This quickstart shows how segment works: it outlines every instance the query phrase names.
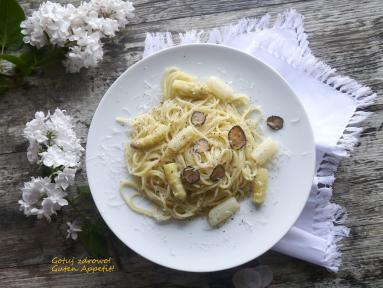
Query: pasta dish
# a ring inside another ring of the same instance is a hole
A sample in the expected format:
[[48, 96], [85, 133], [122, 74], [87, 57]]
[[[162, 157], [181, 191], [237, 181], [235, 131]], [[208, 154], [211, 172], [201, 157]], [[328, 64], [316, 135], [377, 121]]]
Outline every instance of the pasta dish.
[[[199, 215], [207, 215], [210, 225], [214, 227], [221, 225], [239, 209], [239, 201], [249, 195], [256, 206], [264, 202], [267, 193], [268, 171], [265, 167], [266, 162], [277, 152], [277, 144], [270, 138], [265, 138], [257, 128], [263, 117], [259, 107], [250, 106], [248, 96], [235, 93], [231, 87], [217, 77], [212, 76], [205, 82], [201, 82], [195, 77], [176, 68], [170, 68], [165, 71], [162, 84], [162, 99], [159, 105], [132, 120], [130, 132], [130, 143], [126, 144], [125, 156], [127, 167], [133, 179], [120, 182], [122, 187], [128, 186], [134, 189], [135, 193], [128, 195], [121, 192], [124, 199], [132, 210], [161, 221], [171, 219], [184, 219]], [[152, 209], [144, 208], [137, 203], [137, 197], [142, 197], [152, 202]], [[271, 116], [279, 121], [284, 120], [277, 116]]]

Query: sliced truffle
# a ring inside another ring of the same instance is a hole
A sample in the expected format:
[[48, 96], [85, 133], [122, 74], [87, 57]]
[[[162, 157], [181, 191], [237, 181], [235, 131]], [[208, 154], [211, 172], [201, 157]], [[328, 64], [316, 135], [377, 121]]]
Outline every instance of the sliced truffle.
[[191, 117], [191, 121], [194, 126], [199, 126], [203, 125], [206, 119], [206, 118], [205, 114], [199, 111], [194, 111]]
[[224, 178], [225, 174], [225, 169], [223, 165], [219, 164], [213, 170], [210, 176], [210, 179], [213, 181], [217, 181], [223, 178]]
[[182, 170], [182, 180], [188, 184], [193, 184], [199, 181], [200, 179], [200, 174], [198, 170], [190, 166], [188, 166]]
[[210, 146], [208, 141], [205, 139], [201, 138], [194, 143], [193, 148], [193, 152], [197, 153], [206, 152], [210, 150]]
[[283, 128], [284, 122], [283, 118], [282, 118], [279, 116], [274, 115], [267, 118], [267, 124], [271, 129], [275, 130], [279, 130]]
[[236, 150], [240, 149], [246, 145], [246, 136], [243, 130], [240, 126], [236, 125], [231, 128], [228, 134], [228, 138], [231, 148]]

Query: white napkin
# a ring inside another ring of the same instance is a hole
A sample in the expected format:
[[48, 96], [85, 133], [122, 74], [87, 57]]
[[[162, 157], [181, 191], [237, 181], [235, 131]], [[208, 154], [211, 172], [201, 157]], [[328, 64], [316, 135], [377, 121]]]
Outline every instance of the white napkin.
[[278, 15], [274, 25], [270, 25], [270, 16], [266, 15], [259, 19], [242, 19], [237, 24], [212, 29], [208, 31], [189, 31], [183, 34], [173, 35], [167, 32], [146, 35], [144, 57], [163, 49], [177, 44], [198, 43], [215, 43], [233, 47], [246, 52], [260, 59], [274, 68], [286, 79], [301, 101], [307, 112], [313, 128], [317, 155], [317, 172], [314, 179], [309, 199], [302, 213], [292, 229], [272, 249], [281, 253], [323, 266], [334, 272], [337, 272], [342, 260], [336, 242], [349, 234], [349, 229], [341, 225], [345, 218], [345, 212], [343, 208], [336, 204], [330, 202], [335, 172], [342, 157], [348, 156], [354, 145], [361, 130], [358, 124], [370, 114], [357, 109], [372, 104], [375, 95], [370, 89], [359, 84], [355, 80], [337, 74], [333, 69], [312, 55], [303, 26], [303, 16], [292, 9]]

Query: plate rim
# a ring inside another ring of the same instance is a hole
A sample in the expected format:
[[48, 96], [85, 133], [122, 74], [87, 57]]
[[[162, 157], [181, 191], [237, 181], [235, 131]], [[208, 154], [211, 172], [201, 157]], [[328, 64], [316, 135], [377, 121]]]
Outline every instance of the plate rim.
[[[108, 95], [113, 88], [127, 74], [137, 66], [149, 61], [151, 58], [158, 57], [162, 54], [168, 53], [169, 51], [183, 49], [188, 47], [203, 46], [213, 47], [218, 49], [229, 50], [232, 52], [241, 54], [246, 57], [249, 57], [253, 61], [257, 62], [276, 75], [286, 86], [294, 96], [303, 113], [307, 120], [308, 126], [308, 133], [313, 144], [309, 153], [313, 155], [312, 168], [311, 166], [313, 180], [316, 172], [315, 167], [315, 160], [316, 156], [315, 141], [314, 135], [311, 123], [306, 110], [301, 101], [285, 78], [281, 74], [268, 64], [264, 62], [260, 59], [250, 54], [235, 48], [221, 44], [207, 43], [188, 43], [165, 48], [137, 61], [137, 62], [128, 67], [109, 87], [105, 92], [98, 104], [93, 116], [88, 130], [85, 154], [85, 165], [87, 168], [90, 161], [88, 152], [90, 132], [94, 124], [95, 119], [101, 108], [103, 103]], [[188, 269], [184, 267], [180, 268], [170, 263], [164, 263], [155, 259], [155, 257], [151, 257], [151, 254], [145, 254], [138, 251], [124, 242], [107, 222], [99, 206], [96, 201], [92, 191], [92, 185], [90, 181], [88, 169], [86, 169], [86, 174], [92, 197], [96, 207], [101, 216], [108, 227], [119, 240], [130, 249], [142, 257], [161, 266], [180, 271], [200, 273], [203, 272], [209, 272], [222, 271], [242, 265], [259, 257], [268, 251], [282, 239], [295, 224], [302, 212], [306, 204], [310, 194], [310, 188], [312, 184], [307, 188], [304, 204], [300, 207], [299, 212], [292, 223], [281, 235], [278, 240], [267, 248], [256, 256], [244, 257], [237, 263], [232, 263], [229, 265], [222, 265], [209, 269]]]

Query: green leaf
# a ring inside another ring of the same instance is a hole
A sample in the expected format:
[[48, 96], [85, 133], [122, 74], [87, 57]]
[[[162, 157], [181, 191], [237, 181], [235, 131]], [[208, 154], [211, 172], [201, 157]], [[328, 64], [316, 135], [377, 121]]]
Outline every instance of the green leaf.
[[13, 84], [11, 80], [8, 76], [4, 76], [0, 74], [0, 94], [2, 94], [9, 90], [9, 89], [13, 87]]
[[102, 220], [96, 220], [96, 223], [85, 223], [83, 230], [80, 234], [80, 238], [81, 240], [92, 257], [99, 258], [105, 258], [109, 257], [107, 246], [106, 231], [106, 227]]
[[[39, 172], [42, 177], [48, 177], [52, 179], [53, 180], [65, 167], [62, 165], [58, 166], [54, 168], [45, 166], [42, 162], [40, 162], [38, 168], [39, 168]], [[38, 151], [42, 152], [46, 151], [46, 149], [43, 148]], [[47, 146], [45, 144], [43, 147], [47, 148]]]
[[14, 55], [6, 54], [2, 54], [4, 55], [0, 55], [0, 60], [2, 59], [12, 63], [13, 64], [14, 64], [16, 70], [21, 72], [21, 73], [25, 75], [29, 75], [33, 72], [32, 71], [30, 64], [25, 61], [26, 60], [22, 58], [24, 57]]
[[21, 33], [20, 23], [25, 19], [25, 15], [23, 10], [20, 6], [16, 0], [0, 0], [0, 42], [1, 54], [3, 54], [5, 48], [16, 49], [20, 47], [22, 43], [23, 36]]
[[56, 69], [58, 65], [60, 65], [62, 60], [65, 58], [66, 48], [55, 47], [53, 46], [48, 46], [38, 49], [32, 46], [26, 46], [26, 48], [22, 50], [21, 54], [17, 55], [6, 54], [0, 55], [0, 60], [5, 60], [14, 64], [15, 71], [17, 75], [24, 76], [29, 76], [37, 70], [47, 70], [52, 68]]
[[42, 69], [57, 68], [57, 65], [61, 64], [61, 61], [65, 59], [65, 55], [67, 48], [58, 47], [52, 46], [45, 46], [39, 49], [32, 46], [28, 46], [28, 49], [23, 53], [20, 56], [24, 61], [30, 65], [32, 70]]
[[78, 188], [78, 191], [80, 195], [80, 196], [84, 197], [82, 196], [87, 196], [91, 194], [91, 191], [89, 186], [87, 185], [84, 185], [76, 187]]

